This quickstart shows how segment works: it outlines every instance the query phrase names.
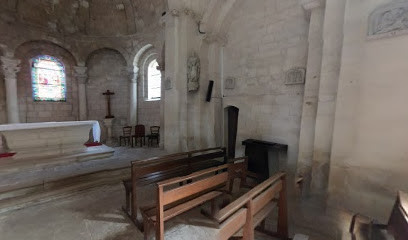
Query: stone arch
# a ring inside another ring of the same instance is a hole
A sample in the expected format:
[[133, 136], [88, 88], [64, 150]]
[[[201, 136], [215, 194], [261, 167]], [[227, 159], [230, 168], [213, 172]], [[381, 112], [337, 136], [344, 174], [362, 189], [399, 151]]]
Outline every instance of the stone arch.
[[84, 47], [83, 53], [81, 56], [81, 61], [82, 61], [86, 64], [91, 56], [101, 51], [107, 50], [111, 50], [116, 52], [120, 54], [126, 63], [127, 66], [129, 62], [128, 55], [128, 54], [125, 49], [109, 44], [100, 44], [96, 45], [91, 45], [86, 48]]
[[129, 81], [129, 71], [125, 57], [117, 50], [109, 48], [101, 48], [90, 53], [86, 60], [86, 65], [88, 73], [88, 80], [86, 86], [88, 118], [90, 119], [99, 121], [102, 127], [101, 138], [102, 142], [107, 141], [107, 130], [104, 126], [104, 121], [107, 111], [104, 97], [102, 93], [108, 90], [112, 91], [116, 94], [112, 96], [112, 113], [115, 117], [112, 128], [113, 137], [118, 137], [121, 133], [123, 127], [129, 124], [129, 104], [130, 100]]
[[[19, 100], [19, 113], [21, 122], [37, 122], [60, 121], [71, 121], [78, 120], [79, 116], [78, 101], [78, 84], [73, 74], [73, 67], [77, 65], [77, 61], [73, 54], [62, 46], [46, 40], [35, 40], [22, 43], [15, 49], [14, 56], [21, 61], [21, 68], [17, 76], [17, 80], [18, 86], [17, 93]], [[52, 56], [59, 60], [65, 66], [66, 86], [66, 93], [67, 98], [66, 102], [37, 102], [32, 99], [32, 88], [31, 67], [32, 59], [40, 55], [47, 55]]]
[[[139, 49], [135, 55], [134, 59], [133, 60], [133, 66], [136, 68], [138, 68], [139, 63], [140, 60], [144, 53], [151, 49], [152, 47], [153, 49], [153, 45], [151, 44], [147, 44], [145, 45]], [[137, 71], [138, 70], [140, 69], [137, 69]]]
[[138, 88], [137, 91], [137, 120], [138, 124], [142, 124], [146, 126], [146, 130], [151, 126], [157, 125], [159, 126], [161, 122], [161, 101], [146, 101], [146, 92], [147, 70], [148, 64], [152, 60], [157, 59], [159, 63], [158, 54], [156, 48], [151, 44], [146, 44], [139, 49], [135, 56], [133, 61], [137, 83]]

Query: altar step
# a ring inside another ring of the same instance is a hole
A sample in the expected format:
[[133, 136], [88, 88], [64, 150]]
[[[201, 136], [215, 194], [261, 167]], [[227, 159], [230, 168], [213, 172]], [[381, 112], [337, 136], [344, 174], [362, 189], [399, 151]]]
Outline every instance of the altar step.
[[122, 180], [130, 177], [130, 167], [111, 170], [107, 170], [75, 176], [55, 181], [49, 182], [33, 186], [20, 189], [12, 190], [0, 193], [0, 213], [3, 213], [28, 207], [60, 199], [89, 190], [92, 188], [106, 185], [119, 184]]
[[18, 159], [11, 157], [0, 159], [0, 193], [3, 192], [30, 187], [43, 184], [43, 183], [55, 181], [76, 175], [85, 174], [91, 172], [95, 172], [89, 166], [95, 166], [107, 161], [111, 161], [115, 151], [113, 148], [103, 145], [100, 146], [90, 147], [83, 152], [71, 154], [37, 157]]

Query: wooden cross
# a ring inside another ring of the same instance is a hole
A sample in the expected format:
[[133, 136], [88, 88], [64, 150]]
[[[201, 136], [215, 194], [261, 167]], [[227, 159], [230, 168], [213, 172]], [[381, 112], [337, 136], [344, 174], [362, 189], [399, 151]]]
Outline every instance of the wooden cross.
[[104, 118], [114, 118], [113, 114], [112, 116], [111, 113], [111, 96], [115, 94], [114, 92], [110, 92], [110, 90], [105, 91], [107, 92], [101, 93], [106, 96], [107, 96], [107, 110], [108, 108], [107, 116]]

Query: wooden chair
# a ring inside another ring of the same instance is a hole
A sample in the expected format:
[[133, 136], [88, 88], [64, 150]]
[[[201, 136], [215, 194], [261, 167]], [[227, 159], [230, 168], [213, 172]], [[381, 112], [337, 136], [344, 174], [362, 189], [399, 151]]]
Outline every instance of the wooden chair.
[[159, 144], [160, 136], [160, 126], [152, 126], [151, 125], [150, 130], [151, 133], [147, 136], [148, 140], [148, 146], [152, 146], [153, 140], [156, 140], [157, 145]]
[[385, 225], [376, 223], [376, 221], [360, 215], [356, 213], [352, 218], [349, 231], [351, 236], [351, 240], [361, 240], [384, 239], [391, 239], [392, 237], [396, 240], [408, 240], [408, 194], [403, 192], [399, 192], [392, 211], [391, 215], [387, 224]]
[[126, 206], [122, 208], [139, 229], [143, 231], [143, 228], [137, 217], [139, 209], [138, 198], [136, 191], [137, 187], [159, 182], [170, 178], [190, 174], [193, 172], [221, 165], [227, 163], [226, 149], [224, 148], [219, 147], [215, 148], [203, 149], [194, 151], [177, 153], [143, 160], [131, 161], [131, 179], [127, 179], [123, 181], [126, 193]]
[[[243, 240], [254, 240], [254, 230], [256, 229], [268, 235], [282, 239], [288, 239], [288, 221], [287, 210], [286, 187], [286, 173], [280, 173], [271, 177], [258, 185], [216, 213], [213, 218], [219, 225], [219, 230], [217, 236], [217, 240], [226, 240], [236, 235], [241, 236]], [[265, 229], [265, 218], [278, 206], [278, 219], [277, 232], [272, 232]]]
[[132, 127], [130, 126], [126, 126], [124, 127], [123, 128], [123, 135], [119, 137], [119, 142], [121, 147], [122, 142], [122, 138], [124, 141], [126, 146], [126, 141], [129, 146], [131, 143], [131, 135]]
[[[149, 237], [151, 230], [155, 229], [156, 240], [164, 240], [164, 222], [169, 220], [183, 213], [207, 202], [212, 201], [211, 207], [215, 207], [214, 200], [225, 192], [222, 188], [226, 187], [229, 180], [227, 168], [228, 169], [229, 164], [200, 171], [184, 177], [179, 177], [160, 182], [157, 185], [157, 202], [155, 207], [153, 207], [142, 209], [142, 213], [144, 222], [144, 232], [145, 240], [149, 239]], [[187, 182], [192, 182], [188, 184], [184, 184]]]
[[137, 145], [137, 141], [140, 137], [140, 147], [142, 147], [142, 145], [145, 145], [145, 137], [146, 139], [145, 132], [145, 126], [143, 125], [136, 125], [135, 128], [135, 133], [132, 137], [132, 147]]

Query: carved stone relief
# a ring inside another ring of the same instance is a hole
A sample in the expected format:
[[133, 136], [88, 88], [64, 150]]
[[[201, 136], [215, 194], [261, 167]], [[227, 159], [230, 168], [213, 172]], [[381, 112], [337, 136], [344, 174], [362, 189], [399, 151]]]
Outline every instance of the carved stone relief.
[[226, 78], [225, 83], [225, 87], [223, 88], [228, 89], [234, 89], [235, 87], [235, 78], [233, 77], [230, 77]]
[[188, 87], [187, 85], [188, 91], [196, 91], [199, 89], [200, 71], [200, 60], [196, 53], [195, 53], [189, 57], [187, 63], [187, 73]]
[[305, 79], [306, 69], [304, 68], [297, 67], [289, 70], [286, 74], [285, 85], [303, 84], [305, 83]]
[[408, 2], [399, 0], [388, 4], [381, 6], [374, 11], [370, 16], [369, 23], [369, 28], [368, 35], [371, 36], [381, 37], [382, 36], [391, 36], [406, 33], [408, 33]]

